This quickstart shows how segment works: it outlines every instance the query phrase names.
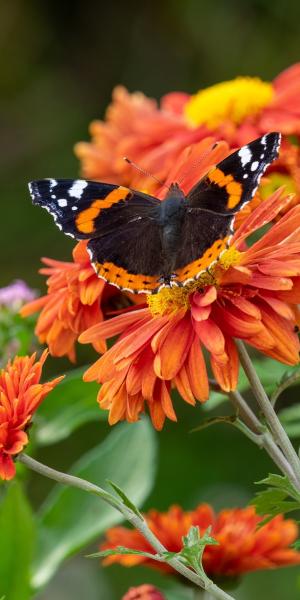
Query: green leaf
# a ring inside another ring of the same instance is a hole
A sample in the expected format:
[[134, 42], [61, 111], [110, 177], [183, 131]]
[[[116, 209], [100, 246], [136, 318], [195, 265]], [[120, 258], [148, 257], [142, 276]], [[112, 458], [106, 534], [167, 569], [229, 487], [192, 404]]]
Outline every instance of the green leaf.
[[255, 483], [260, 486], [261, 484], [268, 485], [283, 490], [288, 494], [289, 494], [296, 499], [300, 498], [300, 493], [297, 492], [291, 484], [286, 476], [275, 474], [269, 474], [268, 477]]
[[260, 524], [261, 527], [275, 516], [281, 513], [284, 514], [295, 510], [299, 510], [300, 506], [300, 496], [287, 479], [287, 477], [275, 474], [269, 474], [269, 476], [263, 480], [255, 483], [259, 485], [263, 484], [269, 487], [265, 490], [258, 492], [250, 503], [255, 506], [257, 513], [266, 517]]
[[67, 374], [65, 378], [51, 393], [41, 405], [35, 418], [35, 440], [40, 445], [46, 445], [53, 444], [66, 438], [74, 431], [83, 424], [91, 421], [107, 419], [107, 411], [101, 410], [97, 402], [97, 394], [100, 386], [96, 383], [87, 383], [82, 380], [82, 376], [86, 368], [81, 368], [72, 371]]
[[299, 551], [300, 549], [300, 539], [298, 539], [293, 545], [292, 547], [296, 550]]
[[21, 486], [17, 483], [13, 482], [9, 486], [0, 506], [0, 546], [1, 550], [0, 569], [0, 594], [7, 598], [7, 600], [27, 600], [31, 597], [30, 586], [30, 568], [33, 551], [34, 539], [34, 526], [32, 512], [26, 498], [23, 493]]
[[226, 416], [221, 416], [213, 417], [206, 419], [203, 421], [196, 427], [191, 430], [192, 433], [198, 432], [211, 426], [217, 424], [227, 424], [235, 426], [237, 421], [238, 420], [236, 415], [230, 415]]
[[[108, 528], [122, 520], [122, 515], [95, 495], [71, 488], [66, 488], [56, 485], [45, 506], [40, 517], [39, 529], [40, 533], [33, 575], [33, 586], [38, 589], [49, 580], [62, 562], [69, 556], [77, 552], [93, 541], [98, 540], [103, 532]], [[126, 492], [133, 502], [140, 506], [151, 490], [154, 479], [156, 463], [156, 441], [153, 429], [148, 420], [146, 419], [134, 424], [123, 424], [112, 431], [104, 442], [86, 454], [81, 459], [72, 469], [71, 473], [103, 487], [108, 477], [112, 477]]]
[[122, 546], [118, 546], [114, 548], [101, 551], [88, 555], [87, 554], [87, 558], [104, 558], [108, 556], [121, 555], [139, 555], [148, 558], [152, 560], [159, 560], [159, 555], [155, 555], [147, 552], [136, 550], [131, 548], [127, 548]]
[[142, 515], [138, 509], [127, 496], [123, 490], [117, 485], [108, 479], [107, 481], [116, 492], [118, 495], [122, 500], [124, 505], [131, 510], [142, 520], [143, 520], [143, 516]]
[[192, 567], [199, 576], [206, 579], [207, 577], [204, 571], [202, 564], [202, 558], [204, 550], [207, 545], [217, 545], [218, 543], [210, 534], [211, 530], [210, 526], [201, 537], [200, 531], [198, 526], [192, 526], [189, 530], [187, 535], [182, 538], [183, 543], [183, 547], [180, 553], [180, 557], [183, 558], [186, 564]]

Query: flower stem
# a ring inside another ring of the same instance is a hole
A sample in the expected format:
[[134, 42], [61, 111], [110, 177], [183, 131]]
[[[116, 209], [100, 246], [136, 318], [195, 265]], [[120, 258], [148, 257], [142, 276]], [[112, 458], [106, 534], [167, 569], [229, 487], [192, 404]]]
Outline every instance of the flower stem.
[[281, 424], [273, 407], [267, 395], [255, 370], [243, 342], [236, 340], [238, 350], [241, 363], [252, 389], [254, 395], [265, 417], [268, 426], [273, 436], [274, 440], [280, 447], [294, 474], [293, 484], [299, 492], [300, 490], [300, 462], [296, 452], [290, 440]]
[[164, 561], [171, 565], [176, 571], [200, 588], [207, 590], [213, 598], [220, 600], [234, 600], [233, 597], [225, 592], [210, 580], [207, 576], [201, 577], [188, 567], [183, 564], [178, 558], [172, 558], [167, 560], [162, 556], [167, 550], [156, 537], [149, 528], [145, 519], [135, 513], [116, 498], [100, 487], [81, 478], [58, 471], [49, 467], [23, 453], [19, 455], [18, 460], [32, 470], [57, 482], [70, 487], [74, 487], [99, 496], [105, 501], [117, 510], [137, 529], [156, 551]]
[[249, 433], [253, 430], [253, 434], [250, 439], [261, 448], [265, 449], [282, 473], [288, 477], [295, 487], [297, 487], [297, 478], [296, 478], [293, 470], [280, 449], [274, 441], [270, 432], [263, 426], [241, 394], [237, 390], [228, 393], [229, 398], [235, 407], [239, 412], [246, 425], [250, 428]]

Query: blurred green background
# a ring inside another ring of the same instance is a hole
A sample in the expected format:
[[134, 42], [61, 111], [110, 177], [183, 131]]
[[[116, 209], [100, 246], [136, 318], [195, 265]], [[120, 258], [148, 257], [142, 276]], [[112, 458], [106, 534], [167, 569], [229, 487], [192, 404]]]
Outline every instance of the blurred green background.
[[[71, 150], [76, 142], [88, 138], [88, 125], [91, 120], [102, 116], [110, 98], [112, 88], [118, 83], [156, 98], [172, 90], [195, 91], [201, 87], [242, 74], [256, 75], [270, 81], [283, 69], [299, 59], [300, 6], [298, 1], [283, 3], [279, 0], [250, 0], [243, 2], [231, 0], [173, 0], [86, 2], [76, 0], [72, 2], [27, 0], [1, 2], [0, 38], [1, 92], [0, 104], [1, 160], [1, 258], [0, 285], [7, 285], [13, 278], [22, 277], [32, 286], [43, 289], [42, 279], [37, 273], [41, 255], [67, 260], [74, 244], [60, 233], [46, 213], [32, 207], [27, 190], [29, 179], [48, 177], [76, 177], [80, 168]], [[153, 491], [144, 508], [155, 507], [163, 510], [176, 501], [189, 510], [202, 501], [211, 501], [216, 508], [245, 504], [254, 493], [253, 481], [263, 478], [272, 467], [269, 459], [240, 434], [222, 425], [195, 435], [188, 432], [202, 419], [201, 408], [193, 409], [177, 402], [179, 425], [169, 424], [158, 437], [160, 449], [157, 480]], [[128, 570], [117, 567], [100, 570], [97, 562], [88, 561], [81, 557], [68, 562], [47, 589], [38, 596], [38, 600], [118, 600], [130, 585], [161, 580], [154, 572], [143, 569]], [[258, 599], [293, 600], [300, 597], [300, 570], [292, 569], [248, 575], [235, 593], [238, 600]], [[109, 428], [103, 423], [84, 426], [66, 442], [40, 453], [40, 458], [61, 468], [66, 467], [85, 450], [107, 435]], [[37, 477], [32, 477], [30, 491], [32, 502], [36, 507], [45, 496], [51, 484]], [[53, 361], [53, 370], [59, 371], [67, 368], [67, 361]]]

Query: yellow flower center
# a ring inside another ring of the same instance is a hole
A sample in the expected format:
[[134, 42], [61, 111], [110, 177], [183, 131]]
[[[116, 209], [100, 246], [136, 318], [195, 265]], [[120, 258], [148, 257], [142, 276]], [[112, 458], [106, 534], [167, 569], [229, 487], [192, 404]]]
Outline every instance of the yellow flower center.
[[264, 107], [270, 103], [273, 97], [273, 87], [271, 83], [266, 82], [254, 77], [237, 77], [236, 79], [220, 83], [199, 91], [198, 93], [191, 97], [185, 106], [185, 115], [190, 125], [195, 126], [204, 124], [212, 129], [216, 128], [224, 122], [224, 120], [229, 120], [238, 125], [249, 115], [255, 115], [261, 111]]
[[156, 294], [147, 294], [147, 301], [150, 311], [153, 317], [175, 313], [181, 310], [188, 310], [190, 307], [190, 296], [192, 292], [199, 291], [210, 285], [217, 285], [221, 277], [222, 271], [226, 270], [231, 266], [239, 263], [241, 253], [232, 246], [222, 254], [217, 263], [210, 270], [210, 272], [205, 272], [196, 280], [191, 284], [181, 287], [176, 286], [168, 288], [164, 288]]

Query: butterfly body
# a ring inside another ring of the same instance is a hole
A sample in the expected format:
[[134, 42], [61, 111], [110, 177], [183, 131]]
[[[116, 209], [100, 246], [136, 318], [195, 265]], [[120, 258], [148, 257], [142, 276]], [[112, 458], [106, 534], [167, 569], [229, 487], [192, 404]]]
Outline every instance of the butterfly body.
[[204, 271], [209, 270], [227, 248], [231, 237], [236, 213], [253, 197], [261, 177], [269, 164], [277, 157], [280, 143], [280, 133], [270, 133], [248, 144], [229, 156], [210, 171], [186, 196], [177, 183], [171, 185], [164, 200], [121, 186], [82, 180], [59, 180], [51, 179], [32, 182], [29, 187], [33, 202], [43, 207], [50, 212], [59, 228], [72, 237], [89, 240], [87, 248], [97, 274], [111, 284], [134, 293], [156, 293], [163, 287], [186, 285], [198, 279]]

